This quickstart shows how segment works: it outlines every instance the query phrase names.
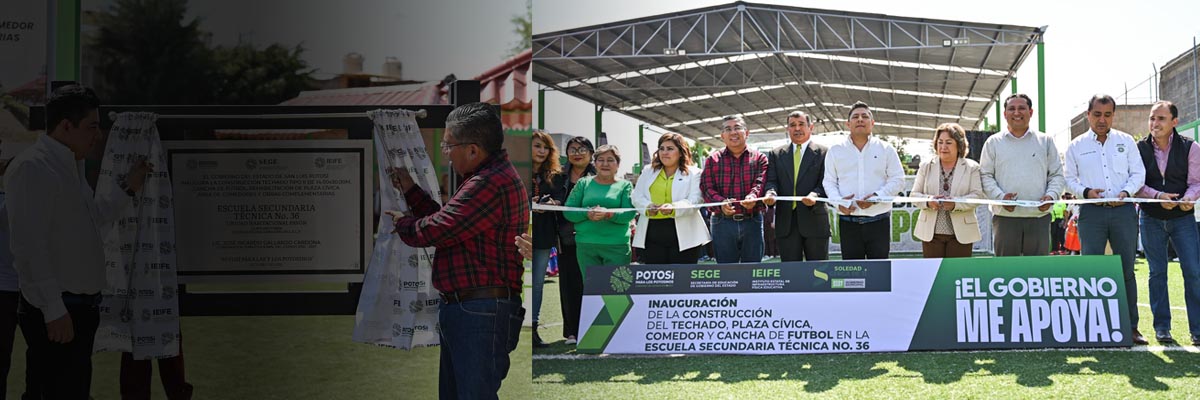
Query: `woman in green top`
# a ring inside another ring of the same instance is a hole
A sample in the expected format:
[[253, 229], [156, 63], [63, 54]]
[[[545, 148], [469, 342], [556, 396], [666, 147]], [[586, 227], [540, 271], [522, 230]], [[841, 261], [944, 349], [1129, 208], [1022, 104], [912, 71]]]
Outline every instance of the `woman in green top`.
[[636, 215], [635, 211], [617, 212], [607, 211], [612, 208], [633, 208], [631, 196], [634, 187], [629, 181], [617, 180], [615, 176], [619, 166], [620, 158], [618, 149], [610, 144], [597, 148], [595, 155], [595, 163], [597, 175], [579, 180], [568, 197], [564, 206], [589, 209], [589, 211], [564, 211], [564, 217], [575, 224], [575, 240], [578, 246], [576, 253], [581, 272], [586, 282], [586, 269], [591, 266], [608, 265], [626, 265], [630, 263], [630, 222]]

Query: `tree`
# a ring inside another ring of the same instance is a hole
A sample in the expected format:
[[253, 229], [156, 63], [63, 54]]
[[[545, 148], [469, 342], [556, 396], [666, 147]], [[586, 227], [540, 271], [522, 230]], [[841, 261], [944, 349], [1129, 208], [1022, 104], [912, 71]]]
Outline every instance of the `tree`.
[[695, 141], [692, 147], [692, 159], [696, 166], [701, 168], [704, 166], [701, 165], [707, 157], [711, 151], [711, 147], [699, 141]]
[[208, 101], [204, 87], [212, 81], [208, 67], [212, 62], [204, 43], [208, 37], [199, 29], [200, 19], [185, 22], [186, 0], [118, 0], [108, 11], [95, 14], [97, 29], [90, 41], [93, 59], [87, 61], [96, 67], [95, 88], [106, 102], [118, 104], [202, 104]]
[[910, 143], [909, 138], [902, 138], [894, 136], [882, 136], [883, 139], [893, 146], [896, 150], [900, 159], [902, 166], [904, 169], [905, 175], [915, 175], [915, 170], [908, 165], [914, 157], [908, 153], [906, 148]]
[[313, 72], [301, 58], [304, 49], [301, 45], [288, 49], [278, 44], [272, 44], [261, 51], [248, 44], [240, 44], [229, 48], [219, 47], [213, 50], [213, 58], [217, 81], [215, 97], [220, 104], [240, 105], [249, 104], [275, 104], [294, 97], [304, 90], [310, 89], [313, 85], [310, 77]]
[[509, 21], [514, 25], [513, 32], [518, 35], [519, 39], [509, 51], [508, 57], [512, 57], [524, 51], [532, 48], [532, 7], [531, 0], [526, 0], [526, 11], [525, 15], [514, 15]]
[[303, 51], [301, 45], [291, 49], [275, 44], [259, 51], [247, 43], [227, 48], [209, 48], [210, 34], [200, 29], [201, 19], [185, 20], [187, 0], [118, 0], [106, 11], [89, 15], [97, 28], [88, 40], [88, 63], [95, 66], [96, 76], [93, 85], [107, 103], [118, 104], [277, 104], [310, 87], [312, 71], [300, 57]]

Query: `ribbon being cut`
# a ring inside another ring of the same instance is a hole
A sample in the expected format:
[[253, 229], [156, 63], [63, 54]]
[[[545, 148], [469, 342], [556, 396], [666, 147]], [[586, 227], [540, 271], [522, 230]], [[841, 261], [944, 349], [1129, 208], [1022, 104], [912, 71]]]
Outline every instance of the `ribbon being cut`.
[[[395, 235], [392, 217], [380, 212], [373, 253], [366, 272], [356, 314], [353, 341], [403, 349], [439, 345], [438, 308], [441, 300], [431, 283], [433, 248], [414, 248], [407, 245]], [[393, 187], [390, 173], [398, 168], [406, 169], [413, 177], [414, 182], [436, 199], [442, 198], [436, 174], [425, 147], [415, 116], [415, 112], [402, 110], [376, 110], [367, 114], [375, 124], [375, 150], [379, 175], [380, 210], [397, 210], [408, 213], [409, 208], [402, 193]]]
[[[1001, 206], [1038, 207], [1047, 204], [1061, 203], [1068, 204], [1095, 204], [1119, 202], [1130, 203], [1196, 203], [1190, 202], [1127, 197], [1123, 199], [1111, 198], [1079, 199], [1048, 201], [1026, 200], [1006, 200], [941, 198], [936, 201]], [[906, 196], [878, 197], [864, 200], [858, 199], [833, 199], [818, 197], [788, 196], [776, 196], [775, 199], [779, 201], [799, 201], [806, 198], [838, 206], [849, 206], [856, 201], [864, 201], [874, 203], [916, 203], [934, 201], [935, 199], [927, 197], [910, 197]], [[531, 207], [535, 210], [556, 211], [588, 211], [588, 208], [543, 205], [534, 203]], [[612, 208], [605, 211], [615, 212], [636, 211], [641, 212], [645, 209], [637, 208]], [[699, 208], [722, 205], [721, 201], [713, 203], [695, 204], [685, 208]], [[751, 199], [757, 201], [765, 199], [765, 197], [760, 197]]]
[[174, 205], [171, 181], [167, 172], [167, 162], [155, 123], [158, 117], [151, 113], [122, 113], [117, 115], [110, 131], [96, 187], [98, 199], [127, 197], [122, 185], [125, 172], [144, 160], [154, 168], [147, 176], [142, 190], [135, 199], [136, 208], [128, 207], [107, 232], [102, 232], [106, 264], [107, 288], [103, 291], [99, 327], [96, 334], [94, 348], [95, 352], [112, 351], [133, 353], [134, 359], [170, 358], [179, 354], [179, 315], [175, 247]]

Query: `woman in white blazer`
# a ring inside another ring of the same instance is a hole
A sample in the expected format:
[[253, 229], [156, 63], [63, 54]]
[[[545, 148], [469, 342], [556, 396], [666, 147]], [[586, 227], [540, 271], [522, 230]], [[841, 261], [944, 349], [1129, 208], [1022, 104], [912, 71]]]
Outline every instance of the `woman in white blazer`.
[[937, 157], [922, 163], [917, 173], [910, 197], [928, 197], [934, 200], [920, 204], [921, 210], [914, 228], [914, 236], [923, 241], [923, 257], [930, 258], [971, 257], [973, 243], [980, 240], [981, 236], [975, 212], [977, 205], [941, 199], [979, 199], [984, 197], [978, 163], [965, 157], [968, 149], [964, 129], [956, 123], [947, 123], [939, 126], [935, 132], [934, 147]]
[[697, 208], [690, 208], [691, 204], [701, 204], [700, 179], [701, 170], [693, 165], [689, 148], [683, 137], [676, 133], [666, 133], [658, 140], [658, 149], [654, 154], [652, 164], [643, 169], [632, 194], [632, 201], [635, 207], [646, 209], [638, 219], [633, 246], [639, 249], [639, 261], [645, 264], [695, 264], [703, 245], [710, 241], [709, 232]]

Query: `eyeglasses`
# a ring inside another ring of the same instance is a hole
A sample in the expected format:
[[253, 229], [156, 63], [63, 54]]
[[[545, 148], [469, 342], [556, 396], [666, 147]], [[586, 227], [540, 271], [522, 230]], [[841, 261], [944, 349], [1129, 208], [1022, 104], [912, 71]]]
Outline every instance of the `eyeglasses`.
[[476, 143], [468, 142], [451, 144], [445, 143], [447, 142], [442, 142], [441, 144], [440, 142], [440, 147], [443, 152], [446, 152], [450, 151], [453, 147], [464, 145], [474, 144]]
[[732, 127], [723, 127], [722, 131], [720, 132], [725, 133], [736, 132], [746, 130], [746, 126], [740, 125], [735, 125]]
[[585, 155], [590, 153], [589, 149], [583, 148], [569, 148], [566, 152], [567, 155]]

